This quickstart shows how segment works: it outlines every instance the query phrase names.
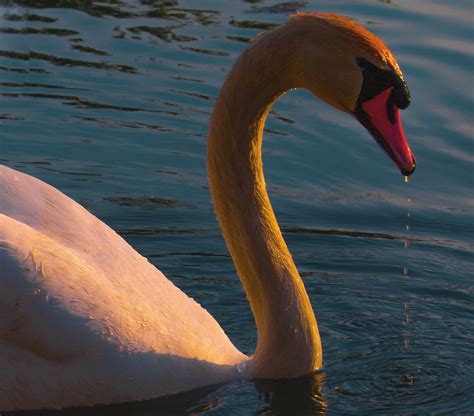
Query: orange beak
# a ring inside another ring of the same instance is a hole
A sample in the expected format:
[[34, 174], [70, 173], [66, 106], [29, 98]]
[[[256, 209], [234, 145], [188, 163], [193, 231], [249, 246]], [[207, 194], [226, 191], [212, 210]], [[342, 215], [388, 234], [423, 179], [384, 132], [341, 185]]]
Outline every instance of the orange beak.
[[395, 87], [391, 87], [386, 89], [372, 98], [362, 103], [361, 108], [355, 114], [358, 120], [365, 126], [372, 136], [398, 167], [403, 175], [408, 176], [414, 172], [416, 165], [415, 156], [409, 147], [402, 127], [399, 110], [392, 98], [392, 93]]

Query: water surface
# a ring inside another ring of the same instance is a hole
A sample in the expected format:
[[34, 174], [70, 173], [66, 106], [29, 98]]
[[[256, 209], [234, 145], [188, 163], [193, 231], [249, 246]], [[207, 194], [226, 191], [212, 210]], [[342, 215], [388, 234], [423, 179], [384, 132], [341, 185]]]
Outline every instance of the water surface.
[[223, 79], [238, 55], [257, 34], [282, 23], [296, 10], [334, 11], [351, 17], [384, 39], [400, 62], [414, 101], [402, 115], [408, 140], [418, 159], [417, 171], [408, 185], [363, 128], [349, 117], [329, 108], [305, 91], [291, 91], [276, 104], [268, 120], [264, 148], [264, 160], [270, 195], [285, 237], [304, 280], [318, 319], [324, 348], [324, 369], [312, 378], [282, 382], [235, 382], [171, 398], [139, 404], [59, 412], [66, 415], [245, 414], [472, 414], [474, 406], [472, 243], [473, 223], [473, 50], [472, 1], [466, 0], [330, 1], [277, 2], [264, 1], [85, 1], [0, 1], [0, 162], [43, 179], [75, 199], [116, 230], [176, 284], [210, 311], [241, 350], [251, 355], [256, 342], [255, 324], [213, 214], [205, 169], [207, 123]]

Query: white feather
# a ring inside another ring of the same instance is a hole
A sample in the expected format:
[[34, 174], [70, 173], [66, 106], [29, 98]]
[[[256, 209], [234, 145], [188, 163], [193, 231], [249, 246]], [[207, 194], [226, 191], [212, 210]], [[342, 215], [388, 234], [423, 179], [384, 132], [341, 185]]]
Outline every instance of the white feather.
[[188, 297], [115, 232], [77, 203], [56, 189], [37, 179], [4, 166], [0, 167], [0, 410], [7, 410], [88, 405], [148, 399], [228, 380], [239, 375], [234, 366], [248, 358], [234, 347], [213, 317], [192, 299]]

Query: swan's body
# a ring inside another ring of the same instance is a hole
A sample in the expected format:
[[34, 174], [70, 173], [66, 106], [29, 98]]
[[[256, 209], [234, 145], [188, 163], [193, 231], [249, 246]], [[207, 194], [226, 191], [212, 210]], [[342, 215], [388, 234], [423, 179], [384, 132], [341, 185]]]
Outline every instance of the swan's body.
[[[0, 410], [10, 410], [78, 406], [148, 399], [225, 381], [240, 376], [236, 365], [246, 361], [245, 377], [278, 378], [295, 377], [309, 373], [320, 367], [322, 360], [321, 346], [315, 318], [305, 289], [278, 227], [266, 193], [260, 156], [263, 126], [271, 104], [285, 91], [293, 87], [306, 87], [337, 108], [357, 114], [360, 103], [363, 116], [366, 102], [355, 103], [363, 86], [359, 68], [344, 61], [345, 57], [328, 58], [328, 47], [316, 44], [321, 35], [333, 41], [335, 49], [349, 43], [366, 60], [402, 76], [391, 54], [380, 40], [351, 21], [332, 15], [299, 15], [281, 28], [259, 38], [236, 63], [223, 88], [210, 124], [208, 163], [210, 182], [217, 215], [256, 319], [259, 339], [255, 355], [250, 359], [237, 350], [211, 315], [177, 288], [161, 273], [111, 229], [70, 198], [39, 180], [6, 167], [0, 168]], [[414, 169], [411, 153], [398, 143], [396, 131], [389, 139], [390, 154], [407, 174]], [[350, 80], [340, 81], [331, 93], [325, 66], [343, 65]], [[379, 95], [373, 95], [367, 102], [378, 100]], [[313, 65], [313, 60], [321, 65], [322, 70]], [[277, 69], [272, 62], [282, 64]]]
[[91, 403], [110, 403], [155, 397], [201, 386], [203, 376], [216, 383], [236, 376], [232, 366], [246, 359], [231, 343], [221, 328], [208, 312], [177, 288], [159, 271], [111, 229], [78, 204], [52, 187], [32, 177], [2, 166], [0, 170], [1, 215], [0, 220], [0, 370], [0, 408], [4, 411], [6, 398], [10, 408], [24, 408], [28, 400], [29, 408], [70, 406]]

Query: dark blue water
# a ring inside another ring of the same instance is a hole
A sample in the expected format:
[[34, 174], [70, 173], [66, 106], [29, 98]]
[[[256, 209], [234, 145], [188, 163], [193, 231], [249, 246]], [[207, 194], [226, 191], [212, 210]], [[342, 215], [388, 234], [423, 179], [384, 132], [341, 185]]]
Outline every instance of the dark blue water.
[[60, 412], [73, 415], [242, 414], [276, 415], [323, 414], [472, 414], [474, 410], [474, 368], [473, 203], [474, 61], [473, 6], [471, 0], [317, 1], [282, 3], [255, 0], [241, 1], [123, 1], [27, 0], [0, 2], [0, 162], [43, 179], [74, 198], [115, 229], [189, 295], [209, 310], [241, 350], [251, 355], [257, 339], [253, 319], [212, 211], [205, 168], [207, 123], [223, 79], [238, 55], [258, 33], [279, 24], [295, 9], [333, 11], [353, 17], [385, 40], [402, 66], [414, 101], [402, 115], [406, 134], [418, 160], [417, 170], [408, 185], [367, 133], [354, 120], [324, 105], [307, 92], [294, 90], [278, 101], [269, 118], [265, 135], [264, 160], [270, 195], [287, 241], [303, 277], [318, 319], [324, 348], [324, 371], [307, 379], [270, 383], [238, 381], [169, 399], [138, 404]]

